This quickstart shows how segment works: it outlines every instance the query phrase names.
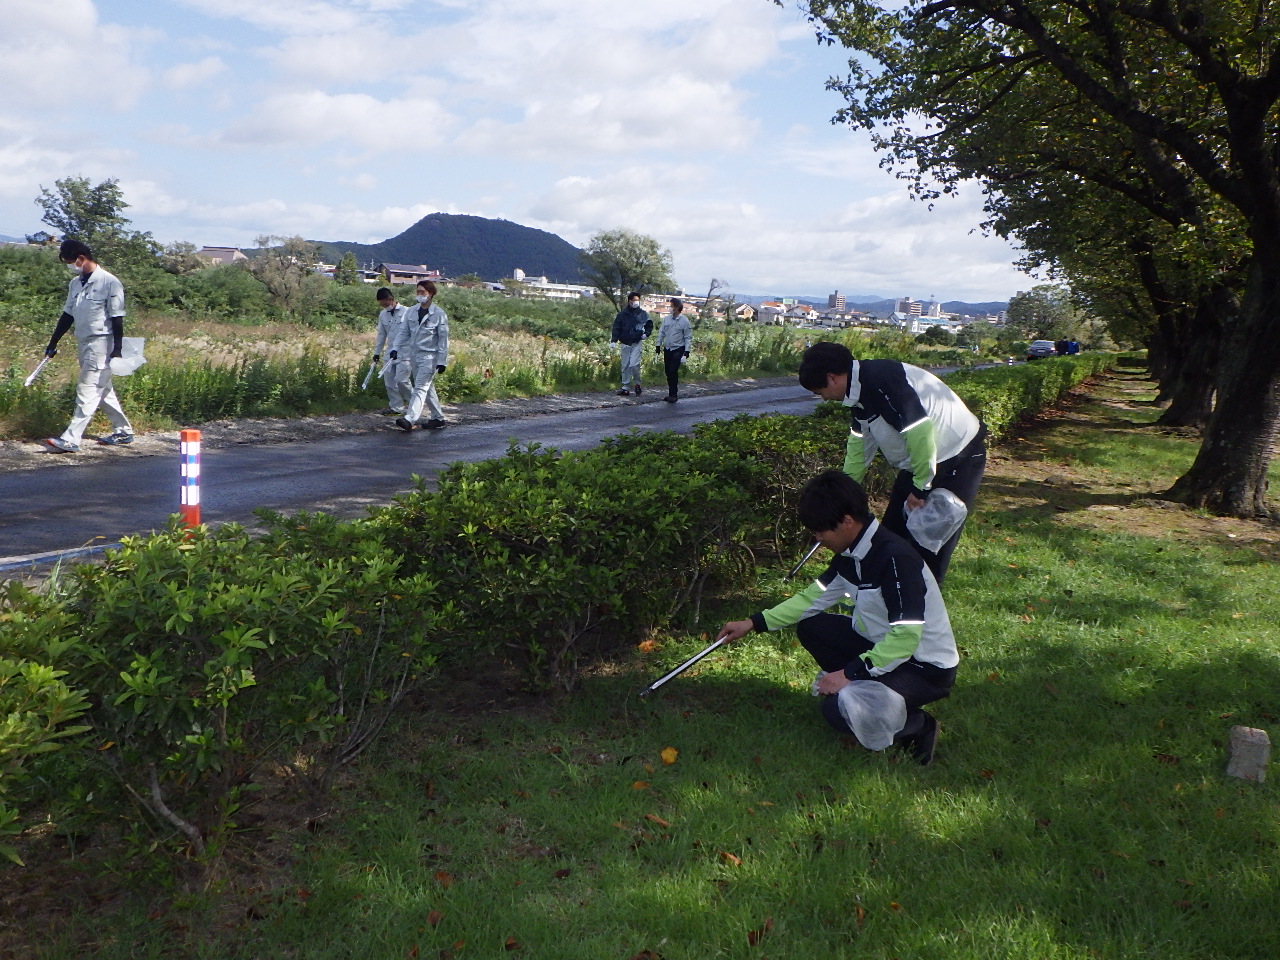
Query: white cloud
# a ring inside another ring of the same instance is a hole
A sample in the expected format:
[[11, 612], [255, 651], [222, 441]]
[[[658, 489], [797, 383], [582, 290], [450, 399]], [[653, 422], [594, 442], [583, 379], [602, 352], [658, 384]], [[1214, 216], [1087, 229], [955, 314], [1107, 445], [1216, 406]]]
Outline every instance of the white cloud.
[[95, 5], [91, 0], [62, 0], [58, 4], [41, 0], [0, 0], [0, 23], [4, 24], [3, 54], [0, 58], [0, 90], [4, 90], [4, 110], [37, 113], [50, 107], [75, 106], [84, 110], [122, 110], [134, 104], [148, 83], [148, 71], [135, 63], [135, 46], [150, 39], [151, 33], [100, 23]]
[[364, 93], [332, 94], [314, 91], [276, 95], [268, 98], [250, 115], [233, 124], [221, 137], [222, 142], [237, 146], [313, 146], [334, 141], [375, 152], [407, 151], [407, 141], [402, 132], [409, 122], [432, 132], [423, 149], [429, 150], [439, 136], [454, 124], [454, 120], [438, 102], [426, 100], [399, 100], [383, 101]]
[[378, 186], [378, 182], [377, 178], [367, 173], [362, 173], [353, 177], [347, 178], [339, 178], [338, 182], [342, 185], [355, 190], [363, 192], [367, 192], [374, 189]]
[[163, 81], [166, 88], [173, 90], [180, 90], [205, 84], [226, 71], [228, 66], [218, 57], [210, 56], [199, 61], [181, 64], [171, 67], [164, 72]]
[[319, 0], [196, 0], [181, 0], [183, 5], [198, 11], [208, 17], [240, 20], [262, 29], [285, 35], [311, 35], [342, 32], [359, 28], [364, 12], [363, 5], [323, 2]]

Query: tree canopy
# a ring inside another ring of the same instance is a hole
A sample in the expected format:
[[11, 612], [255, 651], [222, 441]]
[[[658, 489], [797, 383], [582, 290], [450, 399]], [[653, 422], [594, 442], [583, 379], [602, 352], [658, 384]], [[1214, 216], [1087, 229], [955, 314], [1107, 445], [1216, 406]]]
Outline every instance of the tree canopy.
[[[77, 239], [87, 244], [100, 260], [116, 265], [147, 263], [153, 262], [160, 249], [150, 234], [127, 229], [130, 220], [122, 212], [128, 207], [117, 179], [107, 179], [94, 186], [87, 177], [69, 177], [55, 181], [55, 189], [43, 188], [34, 202], [44, 210], [42, 221], [53, 228], [65, 239]], [[39, 236], [28, 237], [29, 242], [39, 242]]]
[[976, 176], [987, 188], [989, 226], [1029, 242], [1030, 252], [1113, 311], [1126, 304], [1145, 313], [1145, 329], [1167, 340], [1166, 329], [1183, 324], [1182, 350], [1194, 356], [1207, 331], [1220, 330], [1214, 404], [1199, 457], [1169, 495], [1225, 513], [1265, 514], [1266, 473], [1280, 416], [1280, 120], [1280, 49], [1276, 26], [1255, 3], [1183, 0], [1175, 4], [1117, 0], [914, 0], [905, 6], [861, 0], [811, 0], [807, 6], [821, 38], [855, 50], [847, 76], [829, 83], [848, 100], [836, 119], [869, 129], [887, 160], [922, 198], [932, 200]]
[[653, 238], [627, 229], [597, 232], [590, 240], [582, 255], [582, 274], [586, 282], [601, 292], [618, 310], [622, 309], [630, 292], [669, 292], [675, 289], [672, 254]]

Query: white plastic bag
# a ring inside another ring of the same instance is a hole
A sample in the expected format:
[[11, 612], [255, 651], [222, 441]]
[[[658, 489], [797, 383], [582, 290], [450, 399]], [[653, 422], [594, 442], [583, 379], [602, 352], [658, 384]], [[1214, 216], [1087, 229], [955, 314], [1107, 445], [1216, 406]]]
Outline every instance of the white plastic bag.
[[147, 361], [144, 355], [145, 338], [138, 338], [124, 337], [122, 341], [122, 357], [110, 359], [110, 367], [113, 376], [129, 376]]
[[944, 488], [935, 488], [930, 493], [923, 506], [912, 510], [904, 505], [907, 529], [918, 544], [935, 554], [962, 526], [967, 516], [967, 508], [956, 494]]

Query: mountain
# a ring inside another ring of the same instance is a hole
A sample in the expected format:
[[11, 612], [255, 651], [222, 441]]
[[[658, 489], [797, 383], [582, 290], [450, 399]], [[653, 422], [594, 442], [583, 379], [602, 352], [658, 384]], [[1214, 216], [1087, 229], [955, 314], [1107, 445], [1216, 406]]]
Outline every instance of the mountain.
[[[974, 316], [998, 313], [1008, 308], [1008, 302], [988, 302], [972, 303], [960, 301], [948, 301], [940, 304], [944, 313]], [[891, 316], [897, 305], [897, 299], [887, 299], [860, 296], [846, 297], [846, 305], [882, 319]], [[780, 295], [785, 298], [793, 299], [798, 303], [806, 303], [820, 310], [827, 309], [827, 299], [792, 295]], [[767, 296], [748, 295], [739, 297], [740, 300], [746, 301], [758, 306], [761, 301], [778, 299], [779, 295]]]
[[4, 235], [0, 235], [0, 243], [25, 243], [25, 237], [16, 237]]
[[[988, 302], [972, 303], [961, 301], [947, 301], [941, 303], [942, 312], [947, 313], [972, 316], [990, 314], [996, 314], [1008, 308], [1008, 302]], [[863, 302], [857, 304], [858, 308], [864, 310], [874, 316], [883, 318], [887, 317], [894, 312], [897, 305], [897, 299], [890, 299], [874, 302]]]
[[504, 220], [433, 212], [398, 235], [376, 244], [363, 244], [339, 241], [321, 242], [323, 260], [335, 263], [349, 250], [361, 265], [372, 263], [424, 264], [450, 278], [473, 272], [488, 281], [511, 277], [517, 267], [530, 276], [545, 276], [553, 282], [580, 283], [580, 250], [557, 235]]

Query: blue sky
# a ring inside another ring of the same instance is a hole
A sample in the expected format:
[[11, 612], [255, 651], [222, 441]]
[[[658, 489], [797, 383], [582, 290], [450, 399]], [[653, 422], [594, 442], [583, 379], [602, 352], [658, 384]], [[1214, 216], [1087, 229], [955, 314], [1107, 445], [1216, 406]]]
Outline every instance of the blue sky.
[[846, 52], [819, 45], [797, 12], [763, 0], [648, 0], [641, 4], [579, 0], [116, 0], [0, 0], [0, 234], [21, 235], [41, 228], [35, 196], [62, 176], [119, 179], [134, 226], [165, 242], [249, 246], [263, 234], [376, 243], [435, 211], [499, 217], [553, 232], [580, 246], [599, 230], [627, 227], [653, 236], [673, 252], [678, 282], [696, 294], [715, 276], [742, 294], [872, 294], [974, 301], [1005, 300], [1034, 282], [1012, 267], [1018, 253], [1001, 239], [979, 235], [980, 191], [975, 186], [928, 209], [882, 169], [863, 134], [829, 124], [841, 101], [823, 83], [845, 67]]

